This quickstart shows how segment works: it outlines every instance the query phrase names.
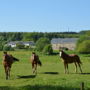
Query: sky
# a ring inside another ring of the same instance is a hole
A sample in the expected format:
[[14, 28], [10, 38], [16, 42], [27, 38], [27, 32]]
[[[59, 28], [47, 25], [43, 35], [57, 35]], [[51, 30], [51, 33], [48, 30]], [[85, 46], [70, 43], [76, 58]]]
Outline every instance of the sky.
[[66, 31], [73, 32], [79, 32], [83, 30], [90, 30], [90, 0], [0, 0], [0, 32], [68, 32]]

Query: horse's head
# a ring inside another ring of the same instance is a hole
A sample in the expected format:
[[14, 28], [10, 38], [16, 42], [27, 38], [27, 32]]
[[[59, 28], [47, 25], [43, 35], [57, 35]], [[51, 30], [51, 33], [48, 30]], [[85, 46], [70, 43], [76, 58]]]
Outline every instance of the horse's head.
[[2, 53], [7, 54], [7, 52], [5, 51]]
[[60, 50], [59, 55], [61, 58], [63, 54], [63, 50]]

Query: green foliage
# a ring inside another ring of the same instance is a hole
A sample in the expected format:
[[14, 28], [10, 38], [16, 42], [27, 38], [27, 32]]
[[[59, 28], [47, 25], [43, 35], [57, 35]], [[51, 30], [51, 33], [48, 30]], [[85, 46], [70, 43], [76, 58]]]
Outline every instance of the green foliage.
[[25, 45], [18, 43], [16, 45], [17, 50], [18, 49], [24, 49], [25, 47]]
[[4, 51], [14, 51], [14, 49], [10, 46], [4, 45], [3, 50]]
[[86, 40], [84, 41], [78, 45], [77, 51], [80, 53], [90, 53], [90, 40]]
[[24, 38], [23, 36], [23, 41], [32, 41], [36, 42], [40, 37], [43, 37], [43, 33], [33, 32], [31, 33], [25, 33], [23, 34]]
[[84, 35], [82, 36], [81, 36], [77, 42], [77, 46], [82, 43], [82, 42], [86, 40], [90, 40], [90, 36]]
[[0, 41], [0, 51], [3, 51], [3, 47], [5, 43], [2, 41]]
[[0, 51], [4, 50], [3, 49], [3, 46], [1, 44], [0, 46]]
[[49, 33], [45, 32], [46, 33], [38, 32], [0, 32], [0, 41], [32, 41], [32, 39], [35, 43], [39, 38], [44, 37], [48, 38], [50, 40], [53, 38], [61, 38], [70, 37], [68, 38], [73, 37], [77, 37], [81, 36], [77, 33], [75, 32], [47, 32]]
[[43, 52], [43, 53], [49, 55], [53, 54], [53, 50], [51, 44], [48, 44], [44, 47]]
[[77, 42], [76, 49], [79, 53], [90, 53], [90, 48], [89, 50], [90, 46], [90, 36], [89, 36], [85, 34], [86, 35], [81, 36]]
[[48, 44], [50, 44], [50, 40], [46, 38], [40, 38], [36, 43], [36, 49], [39, 51], [43, 51], [44, 47]]

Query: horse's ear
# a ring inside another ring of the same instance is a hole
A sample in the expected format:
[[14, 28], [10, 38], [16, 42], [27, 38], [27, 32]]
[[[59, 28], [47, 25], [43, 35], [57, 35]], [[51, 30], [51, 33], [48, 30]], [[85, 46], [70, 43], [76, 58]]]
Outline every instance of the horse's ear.
[[7, 54], [7, 52], [5, 51], [2, 53]]
[[60, 49], [59, 48], [59, 52], [62, 52], [64, 50]]
[[32, 54], [35, 54], [35, 52], [32, 52]]
[[59, 50], [60, 51], [62, 51], [61, 47]]

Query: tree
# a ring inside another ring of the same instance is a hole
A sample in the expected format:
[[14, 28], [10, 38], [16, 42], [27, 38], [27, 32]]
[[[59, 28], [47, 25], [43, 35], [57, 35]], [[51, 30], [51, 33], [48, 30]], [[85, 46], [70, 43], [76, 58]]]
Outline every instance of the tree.
[[40, 38], [36, 43], [36, 49], [39, 51], [43, 51], [44, 47], [48, 44], [50, 44], [50, 43], [49, 39], [45, 38]]
[[90, 36], [86, 35], [82, 35], [84, 36], [81, 36], [77, 42], [76, 46], [76, 50], [78, 48], [79, 44], [81, 44], [83, 41], [90, 40]]
[[86, 40], [84, 41], [78, 45], [77, 51], [80, 53], [85, 53], [83, 54], [88, 53], [90, 53], [90, 40]]
[[25, 47], [25, 45], [18, 43], [16, 45], [17, 50], [18, 49], [24, 49]]
[[4, 44], [3, 51], [14, 51], [14, 50], [11, 46], [5, 45]]
[[43, 52], [44, 54], [51, 55], [53, 52], [52, 45], [50, 44], [48, 44], [44, 47]]

